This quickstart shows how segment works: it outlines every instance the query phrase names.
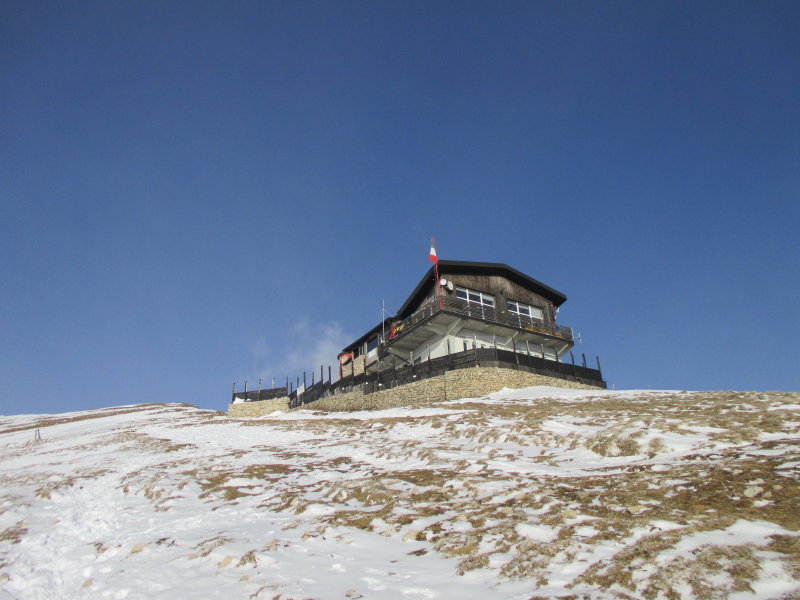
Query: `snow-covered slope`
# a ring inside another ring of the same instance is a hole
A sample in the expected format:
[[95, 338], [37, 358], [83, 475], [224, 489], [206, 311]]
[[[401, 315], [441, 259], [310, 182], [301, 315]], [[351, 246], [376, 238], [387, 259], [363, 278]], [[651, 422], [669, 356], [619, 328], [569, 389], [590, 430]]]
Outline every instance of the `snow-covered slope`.
[[0, 598], [80, 598], [457, 599], [614, 598], [800, 598], [800, 395], [779, 393], [599, 391], [530, 388], [500, 391], [492, 396], [375, 412], [323, 414], [306, 411], [236, 422], [219, 414], [176, 404], [130, 406], [57, 415], [0, 416]]

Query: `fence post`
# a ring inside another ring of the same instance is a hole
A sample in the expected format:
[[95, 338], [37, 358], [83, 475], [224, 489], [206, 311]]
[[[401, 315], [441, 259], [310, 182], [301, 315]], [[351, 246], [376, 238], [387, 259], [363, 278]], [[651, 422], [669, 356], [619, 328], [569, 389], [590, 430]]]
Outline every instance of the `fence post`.
[[581, 353], [582, 359], [582, 365], [585, 369], [586, 367], [586, 360], [585, 353]]
[[331, 374], [331, 367], [329, 364], [328, 369], [328, 383], [330, 386], [332, 381]]
[[596, 356], [597, 367], [599, 372], [601, 373], [601, 378], [602, 380], [601, 366], [599, 356]]

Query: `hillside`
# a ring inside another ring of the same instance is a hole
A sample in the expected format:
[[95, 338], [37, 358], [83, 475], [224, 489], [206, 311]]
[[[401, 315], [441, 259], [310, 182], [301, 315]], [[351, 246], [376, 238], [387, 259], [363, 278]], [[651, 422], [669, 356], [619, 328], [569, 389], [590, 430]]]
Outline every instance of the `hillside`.
[[589, 391], [539, 387], [499, 392], [486, 397], [373, 412], [324, 414], [306, 410], [259, 419], [231, 420], [222, 415], [179, 404], [148, 404], [62, 414], [0, 417], [0, 599], [107, 598], [422, 599], [677, 598], [800, 598], [800, 393]]

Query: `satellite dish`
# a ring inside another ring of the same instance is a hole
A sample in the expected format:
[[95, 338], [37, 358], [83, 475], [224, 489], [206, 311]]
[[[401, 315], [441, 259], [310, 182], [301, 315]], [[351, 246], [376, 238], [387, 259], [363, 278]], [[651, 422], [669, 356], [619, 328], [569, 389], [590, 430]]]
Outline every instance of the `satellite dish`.
[[451, 281], [447, 281], [447, 285], [446, 286], [449, 291], [452, 292], [454, 288], [453, 282]]
[[446, 278], [442, 277], [440, 280], [440, 285], [444, 286], [448, 283], [447, 282]]

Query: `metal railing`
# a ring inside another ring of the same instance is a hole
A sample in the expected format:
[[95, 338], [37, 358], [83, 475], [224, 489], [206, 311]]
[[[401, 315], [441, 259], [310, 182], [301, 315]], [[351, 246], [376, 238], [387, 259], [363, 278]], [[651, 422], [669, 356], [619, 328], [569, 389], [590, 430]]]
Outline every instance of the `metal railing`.
[[247, 402], [257, 401], [285, 397], [288, 391], [286, 387], [281, 387], [279, 388], [272, 388], [243, 391], [233, 391], [232, 396], [232, 401], [236, 399], [241, 399]]
[[431, 318], [440, 311], [507, 326], [514, 328], [543, 334], [553, 337], [570, 341], [574, 339], [572, 328], [558, 325], [550, 326], [542, 321], [531, 317], [509, 312], [499, 312], [494, 308], [478, 305], [464, 300], [453, 298], [442, 298], [442, 307], [440, 308], [437, 301], [431, 302], [394, 327], [390, 332], [385, 344], [390, 344], [410, 332], [418, 325]]

